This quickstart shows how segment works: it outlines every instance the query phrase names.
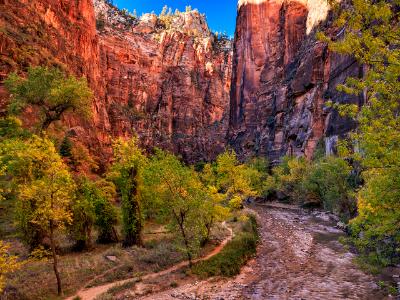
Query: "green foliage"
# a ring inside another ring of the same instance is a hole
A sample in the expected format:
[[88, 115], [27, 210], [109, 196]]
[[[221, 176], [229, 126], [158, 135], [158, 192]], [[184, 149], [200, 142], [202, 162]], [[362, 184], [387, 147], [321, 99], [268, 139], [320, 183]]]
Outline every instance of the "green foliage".
[[255, 218], [251, 216], [246, 225], [243, 232], [235, 236], [224, 248], [221, 252], [209, 259], [195, 264], [192, 270], [194, 274], [196, 274], [202, 277], [223, 276], [233, 276], [239, 274], [242, 266], [255, 254], [259, 237], [258, 238], [257, 226]]
[[145, 175], [145, 183], [146, 197], [154, 197], [159, 209], [158, 214], [162, 215], [166, 221], [169, 221], [169, 226], [176, 232], [190, 263], [191, 263], [194, 254], [196, 254], [200, 246], [201, 239], [205, 234], [205, 228], [200, 215], [207, 212], [201, 210], [204, 204], [204, 200], [207, 199], [207, 192], [195, 171], [182, 164], [174, 155], [160, 150], [156, 150], [154, 155], [151, 159]]
[[142, 245], [143, 214], [142, 213], [141, 195], [143, 187], [142, 176], [143, 178], [143, 169], [146, 163], [147, 159], [140, 148], [138, 147], [136, 138], [126, 141], [119, 139], [114, 143], [114, 163], [111, 169], [110, 178], [116, 185], [122, 196], [122, 212], [125, 238], [124, 243], [125, 246]]
[[322, 202], [324, 209], [340, 215], [343, 219], [348, 220], [355, 215], [356, 209], [356, 204], [354, 198], [354, 193], [349, 182], [351, 168], [345, 160], [332, 156], [320, 159], [313, 163], [312, 163], [308, 173], [305, 174], [302, 185], [303, 190], [307, 192], [307, 196], [313, 195]]
[[57, 152], [52, 142], [46, 138], [41, 138], [34, 136], [26, 141], [18, 140], [6, 140], [2, 143], [0, 153], [0, 163], [3, 167], [5, 173], [13, 176], [14, 187], [18, 193], [17, 202], [17, 221], [25, 241], [34, 248], [41, 243], [42, 234], [48, 234], [50, 223], [57, 227], [62, 228], [65, 223], [70, 223], [72, 215], [68, 208], [73, 198], [75, 186], [66, 166], [65, 166]]
[[20, 77], [15, 73], [10, 74], [5, 81], [5, 85], [11, 95], [9, 109], [12, 114], [21, 114], [28, 106], [32, 106], [38, 109], [40, 114], [40, 121], [38, 126], [41, 131], [46, 130], [55, 121], [60, 120], [63, 114], [68, 111], [73, 111], [80, 116], [87, 117], [91, 115], [91, 101], [93, 94], [89, 88], [85, 78], [77, 79], [73, 76], [66, 76], [63, 72], [55, 68], [33, 67], [28, 70], [27, 78]]
[[72, 146], [73, 146], [69, 137], [67, 136], [65, 136], [61, 143], [59, 152], [62, 157], [68, 157], [68, 158], [72, 157]]
[[294, 202], [321, 205], [324, 209], [339, 214], [343, 219], [348, 220], [355, 214], [354, 190], [349, 181], [352, 169], [345, 160], [333, 156], [321, 158], [312, 162], [307, 161], [303, 158], [284, 158], [282, 164], [276, 167], [272, 171], [272, 175], [267, 178], [265, 185], [266, 193], [278, 192], [286, 196], [290, 200]]
[[351, 134], [349, 141], [342, 141], [340, 151], [343, 156], [350, 157], [362, 167], [365, 185], [357, 194], [359, 215], [351, 223], [355, 243], [365, 256], [377, 258], [381, 265], [386, 265], [390, 263], [399, 263], [400, 259], [399, 221], [399, 211], [400, 195], [399, 191], [400, 155], [400, 120], [399, 116], [400, 108], [399, 96], [400, 92], [400, 33], [398, 1], [390, 1], [354, 0], [350, 6], [343, 10], [339, 7], [336, 25], [345, 27], [343, 38], [335, 41], [320, 33], [320, 38], [328, 42], [330, 49], [339, 53], [355, 57], [360, 64], [364, 65], [364, 75], [360, 78], [348, 78], [345, 84], [338, 87], [339, 90], [349, 94], [365, 96], [366, 103], [360, 109], [354, 105], [341, 105], [337, 103], [330, 103], [333, 107], [338, 109], [342, 114], [355, 118], [359, 125], [357, 130]]
[[250, 181], [250, 185], [255, 192], [257, 196], [264, 195], [264, 184], [268, 174], [269, 164], [268, 159], [259, 157], [255, 157], [246, 162], [243, 176], [248, 178]]
[[93, 227], [96, 226], [99, 233], [98, 240], [103, 243], [118, 242], [118, 237], [114, 228], [118, 220], [116, 211], [111, 201], [115, 196], [115, 188], [112, 183], [107, 182], [103, 180], [96, 181], [92, 181], [85, 177], [81, 177], [77, 179], [77, 195], [73, 205], [73, 222], [70, 228], [73, 237], [76, 242], [76, 246], [77, 250], [81, 250], [92, 247], [92, 235]]
[[303, 202], [305, 198], [312, 199], [311, 195], [305, 195], [304, 192], [303, 186], [302, 186], [305, 174], [307, 174], [308, 170], [310, 166], [309, 162], [303, 158], [296, 158], [284, 157], [281, 164], [273, 168], [271, 176], [268, 176], [265, 182], [264, 189], [265, 187], [265, 194], [269, 194], [279, 192], [281, 196], [287, 197], [293, 201], [298, 202]]
[[359, 215], [350, 222], [352, 235], [355, 239], [355, 244], [372, 264], [380, 266], [386, 266], [400, 261], [400, 194], [400, 171], [396, 168], [384, 169], [374, 169], [364, 172], [365, 185], [357, 195]]
[[29, 132], [26, 130], [22, 128], [22, 122], [18, 118], [9, 116], [5, 118], [0, 118], [0, 141], [4, 140], [5, 139], [23, 138], [29, 137]]

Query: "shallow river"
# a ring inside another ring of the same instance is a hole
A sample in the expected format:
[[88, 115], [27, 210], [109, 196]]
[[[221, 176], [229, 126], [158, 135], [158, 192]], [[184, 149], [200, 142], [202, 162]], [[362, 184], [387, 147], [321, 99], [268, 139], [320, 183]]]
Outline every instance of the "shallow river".
[[240, 275], [233, 279], [211, 280], [183, 285], [177, 288], [146, 297], [149, 299], [216, 299], [220, 300], [237, 299], [308, 299], [367, 299], [376, 300], [385, 298], [380, 292], [373, 277], [362, 272], [353, 262], [355, 256], [344, 248], [337, 239], [344, 233], [335, 227], [336, 223], [330, 215], [322, 212], [309, 213], [294, 207], [258, 206], [254, 208], [258, 212], [261, 238], [257, 256], [244, 267]]

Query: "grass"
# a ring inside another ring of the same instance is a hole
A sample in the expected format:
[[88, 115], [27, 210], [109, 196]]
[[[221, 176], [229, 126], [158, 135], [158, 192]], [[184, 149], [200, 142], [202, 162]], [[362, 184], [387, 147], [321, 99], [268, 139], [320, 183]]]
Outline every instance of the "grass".
[[396, 287], [389, 283], [384, 281], [379, 281], [378, 284], [378, 286], [388, 294], [394, 296], [398, 295], [398, 292]]
[[124, 290], [133, 288], [135, 285], [139, 280], [138, 278], [138, 280], [134, 280], [126, 282], [122, 284], [117, 285], [111, 288], [106, 292], [110, 294], [115, 294], [121, 291], [125, 291]]
[[250, 216], [249, 220], [244, 225], [241, 232], [234, 237], [224, 248], [220, 253], [205, 261], [202, 261], [196, 264], [192, 269], [192, 273], [204, 278], [215, 276], [223, 276], [230, 277], [239, 274], [242, 266], [255, 254], [259, 238], [256, 221], [254, 216]]
[[[65, 295], [71, 295], [78, 290], [86, 283], [93, 286], [142, 275], [149, 272], [154, 272], [174, 264], [185, 258], [175, 247], [173, 238], [162, 235], [152, 235], [150, 236], [145, 236], [145, 248], [134, 247], [125, 249], [118, 245], [96, 245], [96, 248], [89, 252], [77, 253], [67, 253], [59, 257], [59, 267], [61, 274]], [[9, 300], [23, 300], [27, 299], [32, 300], [36, 299], [51, 300], [57, 299], [56, 283], [51, 260], [28, 260], [22, 269], [13, 274], [8, 278], [6, 290], [10, 296], [2, 299]], [[106, 256], [116, 256], [118, 261], [114, 262], [107, 259]], [[94, 280], [93, 280], [96, 276], [100, 276]]]

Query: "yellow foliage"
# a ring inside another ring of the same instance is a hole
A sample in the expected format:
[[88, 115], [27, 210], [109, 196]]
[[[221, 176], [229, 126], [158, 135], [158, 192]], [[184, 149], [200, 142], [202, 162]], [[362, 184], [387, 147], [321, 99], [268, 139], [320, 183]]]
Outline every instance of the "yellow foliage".
[[11, 255], [9, 255], [9, 251], [10, 245], [0, 240], [0, 293], [2, 292], [5, 286], [6, 281], [6, 277], [8, 274], [13, 272], [21, 267], [21, 263], [17, 260], [17, 256]]

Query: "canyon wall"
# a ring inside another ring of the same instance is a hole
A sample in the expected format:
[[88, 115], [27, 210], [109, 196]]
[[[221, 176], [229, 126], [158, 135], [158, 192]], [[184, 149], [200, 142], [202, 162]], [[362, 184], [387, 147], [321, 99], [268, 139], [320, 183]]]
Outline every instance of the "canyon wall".
[[[189, 162], [212, 159], [223, 150], [228, 123], [229, 99], [232, 54], [230, 42], [216, 38], [209, 30], [204, 16], [195, 10], [166, 16], [163, 20], [153, 14], [148, 14], [139, 19], [115, 8], [102, 0], [43, 0], [0, 0], [0, 82], [12, 71], [25, 72], [30, 65], [57, 66], [79, 76], [86, 76], [95, 96], [93, 103], [93, 119], [82, 120], [68, 114], [61, 123], [56, 126], [57, 132], [70, 136], [86, 146], [92, 154], [103, 162], [110, 159], [112, 138], [138, 135], [142, 145], [151, 148], [155, 146], [173, 151]], [[0, 113], [4, 115], [8, 96], [0, 84]], [[33, 122], [35, 114], [26, 114], [23, 118], [28, 127]]]
[[296, 1], [240, 0], [238, 6], [237, 24], [234, 45], [233, 68], [228, 142], [243, 158], [255, 155], [267, 156], [272, 162], [277, 162], [284, 154], [311, 157], [318, 146], [325, 147], [327, 153], [332, 152], [337, 138], [352, 129], [355, 124], [348, 120], [340, 117], [336, 111], [325, 107], [324, 103], [328, 100], [338, 101], [342, 103], [355, 103], [362, 104], [362, 98], [349, 96], [336, 91], [336, 86], [341, 83], [349, 76], [360, 76], [363, 70], [352, 58], [340, 56], [330, 52], [326, 44], [316, 40], [315, 36], [316, 30], [325, 30], [332, 38], [340, 38], [341, 33], [334, 29], [327, 1], [320, 0]]
[[132, 18], [131, 22], [138, 22], [133, 26], [124, 26], [127, 22], [115, 16], [115, 9], [101, 1], [95, 0], [97, 18], [105, 24], [99, 34], [100, 40], [101, 68], [105, 82], [107, 107], [113, 136], [138, 134], [143, 145], [149, 148], [156, 146], [181, 154], [185, 161], [193, 162], [212, 159], [224, 149], [228, 123], [229, 99], [231, 72], [231, 46], [229, 41], [219, 43], [209, 29], [204, 17], [198, 11], [184, 12], [159, 18], [153, 14], [145, 14], [139, 21]]
[[[82, 144], [103, 163], [110, 158], [112, 138], [138, 135], [142, 145], [149, 149], [155, 146], [170, 150], [180, 155], [188, 162], [211, 160], [229, 144], [244, 158], [256, 155], [266, 156], [274, 163], [285, 154], [302, 155], [311, 158], [316, 148], [325, 146], [327, 153], [331, 153], [338, 138], [356, 125], [335, 112], [323, 104], [328, 100], [362, 104], [362, 99], [337, 92], [335, 87], [344, 81], [347, 76], [362, 76], [363, 70], [352, 58], [340, 56], [330, 52], [326, 44], [316, 40], [316, 30], [325, 30], [331, 37], [339, 38], [342, 33], [334, 28], [327, 3], [322, 0], [239, 0], [237, 22], [233, 51], [229, 40], [218, 38], [210, 32], [203, 15], [196, 11], [159, 16], [148, 14], [138, 18], [116, 8], [102, 0], [0, 0], [0, 83], [12, 71], [25, 72], [30, 65], [58, 66], [78, 76], [85, 76], [95, 94], [92, 119], [84, 121], [68, 114], [56, 127], [58, 134], [71, 136]], [[4, 115], [8, 96], [0, 85], [0, 114]], [[28, 115], [23, 116], [26, 124], [33, 123], [33, 117]]]
[[[99, 46], [98, 38], [95, 26], [96, 20], [92, 0], [71, 1], [67, 0], [43, 0], [39, 1], [25, 0], [0, 0], [0, 114], [5, 116], [8, 96], [1, 84], [8, 74], [13, 71], [23, 73], [31, 66], [41, 65], [58, 67], [78, 76], [85, 76], [90, 86], [95, 92], [96, 96], [93, 100], [93, 120], [81, 120], [67, 115], [62, 125], [62, 131], [73, 129], [85, 143], [88, 148], [94, 152], [109, 143], [106, 132], [110, 129], [105, 104], [103, 100], [104, 90], [101, 84], [101, 78]], [[35, 112], [21, 116], [24, 122], [28, 127], [34, 122]]]

